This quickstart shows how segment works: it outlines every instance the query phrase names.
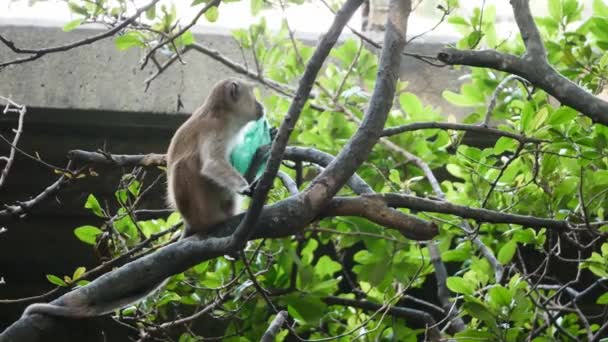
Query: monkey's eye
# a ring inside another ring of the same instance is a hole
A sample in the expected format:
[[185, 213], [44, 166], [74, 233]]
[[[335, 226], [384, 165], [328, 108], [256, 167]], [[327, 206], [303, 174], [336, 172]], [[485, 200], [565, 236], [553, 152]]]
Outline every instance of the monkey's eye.
[[239, 86], [237, 82], [231, 82], [230, 87], [230, 96], [232, 100], [236, 101], [238, 100], [239, 92]]

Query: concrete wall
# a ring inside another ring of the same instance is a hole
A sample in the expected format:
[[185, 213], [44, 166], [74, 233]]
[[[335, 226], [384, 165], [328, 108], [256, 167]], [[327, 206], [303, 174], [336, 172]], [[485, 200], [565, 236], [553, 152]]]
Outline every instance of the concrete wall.
[[[155, 71], [152, 66], [140, 71], [140, 52], [136, 49], [118, 51], [114, 46], [112, 37], [88, 46], [80, 47], [69, 51], [47, 55], [35, 61], [21, 65], [11, 66], [0, 72], [0, 95], [11, 95], [16, 102], [38, 107], [86, 109], [156, 113], [178, 113], [178, 98], [185, 105], [179, 112], [189, 113], [200, 105], [213, 82], [234, 73], [219, 63], [197, 52], [191, 52], [185, 55], [185, 65], [175, 64], [152, 83], [148, 91], [144, 91], [144, 80]], [[410, 83], [409, 90], [419, 95], [425, 103], [442, 108], [446, 114], [463, 112], [460, 108], [451, 108], [440, 96], [444, 88], [458, 89], [457, 73], [447, 68], [437, 68], [405, 56], [402, 63], [402, 76]], [[35, 48], [54, 46], [78, 40], [98, 33], [100, 29], [77, 29], [66, 34], [57, 26], [33, 26], [29, 22], [0, 22], [0, 31], [20, 47]], [[208, 30], [203, 34], [197, 34], [197, 40], [218, 50], [233, 60], [242, 63], [242, 54], [228, 32], [224, 30]], [[408, 51], [433, 55], [446, 43], [436, 38], [431, 42], [409, 44]], [[0, 45], [0, 60], [4, 61], [16, 57], [5, 47]], [[309, 35], [303, 38], [313, 44], [316, 37]]]

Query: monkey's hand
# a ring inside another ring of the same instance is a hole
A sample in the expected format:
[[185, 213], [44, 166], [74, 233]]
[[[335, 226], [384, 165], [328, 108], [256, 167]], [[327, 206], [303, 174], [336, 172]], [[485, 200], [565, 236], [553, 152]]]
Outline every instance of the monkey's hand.
[[257, 186], [259, 183], [259, 179], [258, 179], [253, 182], [254, 183], [249, 184], [247, 188], [243, 190], [240, 194], [250, 197], [253, 197], [253, 195]]
[[269, 131], [271, 139], [272, 140], [274, 140], [278, 132], [278, 129], [276, 127], [272, 127], [272, 129], [271, 127]]

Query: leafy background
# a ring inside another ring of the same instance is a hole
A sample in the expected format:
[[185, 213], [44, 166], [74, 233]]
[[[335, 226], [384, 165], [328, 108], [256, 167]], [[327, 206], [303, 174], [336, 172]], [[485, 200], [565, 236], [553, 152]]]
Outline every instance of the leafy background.
[[[163, 322], [170, 322], [178, 311], [183, 317], [209, 307], [206, 313], [218, 321], [224, 341], [257, 341], [276, 314], [273, 307], [288, 310], [292, 329], [283, 329], [276, 339], [292, 338], [385, 341], [416, 341], [428, 336], [423, 323], [388, 312], [389, 304], [428, 312], [446, 332], [461, 341], [527, 341], [586, 340], [606, 322], [607, 291], [576, 296], [608, 277], [608, 252], [606, 215], [608, 191], [608, 128], [559, 103], [545, 92], [515, 78], [498, 87], [508, 74], [482, 68], [469, 68], [467, 82], [456, 92], [445, 90], [442, 97], [468, 111], [464, 124], [483, 124], [488, 115], [490, 124], [501, 130], [536, 138], [541, 142], [522, 143], [504, 136], [483, 147], [467, 144], [462, 132], [440, 129], [415, 130], [383, 139], [357, 172], [376, 192], [397, 192], [427, 197], [439, 197], [416, 160], [406, 157], [404, 150], [443, 175], [440, 188], [448, 202], [466, 206], [569, 221], [575, 226], [572, 236], [510, 224], [481, 224], [450, 215], [403, 210], [439, 224], [440, 233], [434, 241], [450, 274], [447, 280], [451, 308], [442, 307], [429, 243], [410, 241], [398, 233], [360, 218], [333, 218], [313, 222], [304, 232], [289, 238], [254, 241], [247, 246], [243, 256], [226, 256], [204, 262], [172, 278], [164, 291], [122, 311], [119, 320], [152, 331]], [[377, 54], [361, 41], [353, 38], [338, 43], [314, 87], [315, 96], [306, 105], [289, 144], [311, 147], [336, 155], [356, 130], [371, 95], [378, 67]], [[536, 17], [551, 64], [563, 75], [595, 94], [603, 92], [608, 66], [608, 6], [602, 1], [548, 0], [548, 14]], [[177, 213], [151, 220], [137, 221], [133, 213], [143, 192], [155, 184], [143, 179], [140, 173], [127, 173], [115, 193], [116, 211], [104, 208], [92, 193], [84, 206], [107, 222], [101, 226], [86, 225], [73, 230], [79, 240], [94, 247], [105, 259], [118, 257], [147, 242], [154, 241], [138, 252], [143, 255], [169, 242], [181, 220]], [[314, 49], [293, 37], [286, 20], [279, 31], [270, 31], [263, 19], [249, 27], [232, 31], [233, 37], [254, 60], [258, 78], [276, 83], [284, 93], [274, 92], [262, 98], [271, 125], [278, 127], [290, 104], [292, 91]], [[462, 49], [490, 48], [519, 56], [525, 51], [520, 36], [502, 36], [495, 28], [495, 6], [490, 2], [465, 17], [454, 14], [459, 1], [437, 2], [452, 27], [462, 36], [455, 46]], [[171, 5], [157, 5], [146, 10], [147, 24], [133, 25], [115, 40], [116, 49], [150, 51], [162, 36], [180, 33], [173, 42], [162, 47], [170, 55], [197, 43], [193, 34], [178, 23], [179, 15]], [[418, 122], [447, 121], [448, 115], [422, 102], [416, 94], [408, 91], [408, 82], [401, 82], [386, 127]], [[120, 17], [128, 8], [125, 1], [70, 1], [70, 11], [80, 16], [63, 27], [66, 32], [88, 22]], [[49, 282], [65, 287], [86, 285], [87, 281], [80, 279], [86, 270], [80, 266], [72, 275], [48, 275]], [[302, 178], [301, 189], [319, 172], [315, 165], [305, 165], [301, 178], [289, 162], [280, 168], [293, 179]], [[190, 329], [191, 321], [179, 325], [179, 342], [203, 340], [210, 332]], [[251, 0], [251, 13], [256, 14], [266, 6], [298, 6], [299, 0], [285, 3]], [[290, 195], [277, 178], [269, 198], [270, 204]], [[336, 297], [378, 304], [373, 310], [338, 304]], [[223, 10], [213, 5], [203, 15], [212, 24]], [[453, 331], [454, 314], [464, 319], [465, 330]], [[593, 15], [583, 19], [581, 15], [584, 6], [591, 7]], [[494, 97], [498, 104], [488, 112], [488, 101]], [[192, 8], [210, 5], [194, 0]], [[340, 193], [353, 194], [348, 188]]]

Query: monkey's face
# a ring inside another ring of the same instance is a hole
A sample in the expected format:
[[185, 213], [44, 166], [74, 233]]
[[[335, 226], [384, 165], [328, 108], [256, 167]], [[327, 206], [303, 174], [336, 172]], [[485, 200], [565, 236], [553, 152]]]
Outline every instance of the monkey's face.
[[252, 85], [241, 80], [231, 79], [225, 85], [226, 89], [225, 90], [227, 98], [232, 110], [231, 109], [232, 114], [237, 116], [238, 121], [243, 124], [247, 122], [261, 118], [264, 114], [264, 109], [260, 102], [257, 101], [254, 94]]

